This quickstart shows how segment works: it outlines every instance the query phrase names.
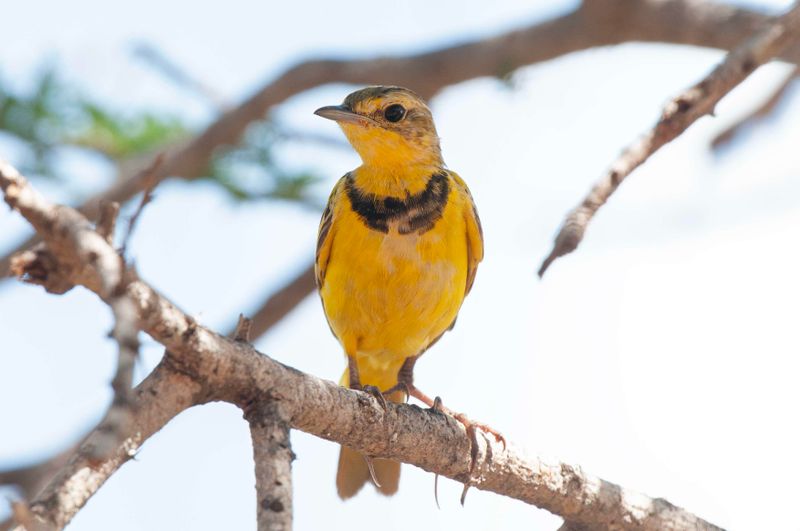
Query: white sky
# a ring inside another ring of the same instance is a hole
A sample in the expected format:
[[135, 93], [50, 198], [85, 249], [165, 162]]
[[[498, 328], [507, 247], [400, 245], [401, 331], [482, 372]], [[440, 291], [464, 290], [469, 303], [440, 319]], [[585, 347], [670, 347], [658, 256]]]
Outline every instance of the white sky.
[[[652, 124], [665, 100], [703, 75], [720, 59], [720, 52], [652, 45], [627, 45], [572, 56], [519, 71], [514, 91], [485, 78], [444, 90], [432, 103], [447, 163], [468, 181], [480, 209], [486, 236], [486, 258], [456, 326], [417, 366], [418, 386], [473, 416], [491, 423], [527, 452], [581, 464], [587, 472], [684, 507], [717, 524], [733, 529], [796, 529], [796, 477], [800, 470], [796, 375], [800, 369], [797, 318], [800, 221], [800, 163], [797, 158], [799, 108], [791, 105], [717, 157], [706, 148], [714, 133], [751, 108], [788, 71], [782, 64], [765, 67], [720, 105], [717, 119], [705, 119], [635, 173], [598, 215], [578, 253], [557, 262], [542, 282], [534, 274], [564, 216], [624, 146]], [[24, 85], [44, 56], [58, 58], [66, 75], [114, 105], [164, 108], [201, 122], [208, 111], [128, 56], [132, 41], [145, 38], [234, 101], [299, 58], [337, 52], [364, 55], [380, 50], [401, 52], [492, 33], [560, 12], [573, 3], [498, 1], [488, 10], [483, 2], [391, 2], [381, 11], [359, 2], [260, 4], [231, 0], [222, 7], [150, 0], [123, 6], [87, 0], [67, 3], [17, 2], [0, 51], [0, 75]], [[317, 214], [282, 204], [234, 204], [206, 185], [165, 183], [141, 220], [131, 249], [141, 275], [202, 322], [221, 330], [309, 260], [316, 240]], [[60, 449], [95, 423], [108, 403], [115, 354], [106, 334], [111, 325], [108, 309], [85, 290], [54, 298], [38, 288], [8, 282], [0, 285], [0, 466], [35, 459]], [[254, 529], [255, 504], [249, 435], [238, 409], [211, 404], [186, 413], [167, 426], [87, 504], [70, 530]], [[560, 519], [522, 503], [472, 489], [465, 508], [458, 506], [459, 484], [440, 481], [441, 511], [434, 506], [432, 476], [406, 465], [399, 494], [388, 500], [368, 490], [344, 504], [335, 495], [336, 445], [293, 431], [296, 530], [347, 528], [505, 530], [556, 529]], [[328, 379], [338, 379], [344, 361], [313, 296], [256, 346], [278, 360]], [[329, 86], [295, 97], [277, 113], [290, 126], [336, 135], [336, 126], [310, 114], [320, 105], [339, 102], [353, 87]], [[292, 144], [282, 155], [288, 165], [313, 169], [333, 181], [358, 163], [353, 153]], [[27, 229], [15, 214], [0, 209], [0, 247], [18, 240]], [[83, 161], [72, 163], [88, 189], [108, 177]], [[156, 363], [161, 351], [148, 339], [140, 376]]]

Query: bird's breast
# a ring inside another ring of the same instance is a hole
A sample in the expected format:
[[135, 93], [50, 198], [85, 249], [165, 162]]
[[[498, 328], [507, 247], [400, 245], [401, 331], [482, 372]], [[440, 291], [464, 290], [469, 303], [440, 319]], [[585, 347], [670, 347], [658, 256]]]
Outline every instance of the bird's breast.
[[329, 322], [336, 335], [342, 340], [349, 338], [357, 342], [361, 351], [403, 358], [420, 352], [453, 322], [463, 299], [466, 282], [467, 261], [466, 226], [458, 208], [445, 201], [437, 218], [427, 230], [406, 231], [407, 218], [402, 216], [386, 220], [385, 228], [374, 229], [355, 208], [344, 208], [339, 213], [324, 285], [321, 292]]

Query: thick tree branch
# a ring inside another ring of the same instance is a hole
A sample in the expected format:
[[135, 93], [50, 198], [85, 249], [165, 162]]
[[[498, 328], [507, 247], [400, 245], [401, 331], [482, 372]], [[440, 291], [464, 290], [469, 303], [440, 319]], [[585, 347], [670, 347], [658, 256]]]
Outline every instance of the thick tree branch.
[[663, 146], [676, 138], [701, 117], [712, 114], [717, 103], [747, 77], [758, 67], [779, 54], [800, 37], [800, 6], [796, 5], [785, 14], [771, 22], [732, 51], [707, 77], [672, 100], [664, 108], [661, 117], [652, 130], [625, 150], [579, 205], [569, 213], [556, 237], [554, 246], [550, 254], [544, 261], [538, 273], [540, 278], [555, 259], [575, 250], [583, 238], [586, 228], [599, 208], [603, 206], [627, 176]]
[[[742, 8], [695, 0], [589, 0], [574, 11], [553, 19], [490, 38], [471, 41], [419, 54], [358, 60], [310, 60], [294, 66], [236, 107], [226, 112], [197, 137], [167, 150], [164, 161], [153, 177], [155, 183], [172, 176], [191, 179], [203, 176], [211, 158], [221, 146], [235, 144], [250, 123], [263, 117], [270, 108], [301, 92], [322, 85], [335, 82], [357, 84], [379, 83], [405, 85], [429, 98], [445, 87], [474, 78], [488, 76], [503, 77], [519, 68], [590, 48], [637, 41], [681, 44], [726, 49], [732, 49], [768, 19], [766, 15]], [[123, 203], [148, 186], [140, 169], [148, 164], [149, 156], [126, 162], [113, 186], [83, 203], [79, 210], [90, 219], [96, 219], [101, 199]], [[33, 236], [0, 259], [0, 280], [8, 274], [11, 255], [30, 247], [39, 240]], [[787, 61], [800, 64], [800, 48], [794, 46], [780, 57]]]
[[246, 417], [249, 422], [254, 454], [256, 483], [257, 527], [258, 531], [290, 531], [292, 527], [292, 485], [291, 464], [295, 456], [292, 452], [289, 437], [290, 425], [280, 410], [281, 406], [280, 401], [270, 401], [263, 405], [257, 402], [250, 405], [246, 412]]
[[[161, 365], [136, 390], [136, 406], [131, 434], [112, 456], [92, 465], [79, 453], [32, 504], [32, 511], [45, 522], [62, 527], [109, 476], [157, 429], [188, 406], [218, 399], [238, 405], [248, 412], [253, 404], [271, 404], [292, 427], [349, 446], [369, 456], [389, 458], [419, 466], [425, 470], [542, 507], [576, 524], [623, 529], [718, 529], [714, 526], [662, 500], [648, 498], [584, 473], [579, 467], [525, 457], [512, 447], [504, 448], [490, 439], [479, 441], [479, 464], [470, 475], [470, 440], [460, 422], [442, 414], [403, 404], [388, 404], [385, 411], [372, 396], [356, 392], [287, 367], [254, 350], [249, 344], [229, 339], [200, 326], [141, 280], [128, 282], [125, 294], [135, 303], [141, 328], [169, 349]], [[38, 229], [59, 263], [66, 264], [74, 282], [83, 284], [109, 303], [96, 262], [116, 253], [100, 235], [93, 239], [83, 232], [91, 225], [75, 210], [46, 202], [14, 169], [0, 162], [0, 186], [6, 195], [6, 200]], [[90, 240], [95, 257], [85, 253]]]
[[[279, 401], [264, 399], [251, 402], [245, 409], [245, 418], [249, 421], [254, 456], [256, 483], [257, 525], [258, 531], [290, 531], [292, 527], [292, 487], [291, 464], [295, 457], [291, 449], [290, 440], [290, 427], [287, 415], [282, 409]], [[241, 314], [232, 338], [238, 342], [248, 342], [252, 322]]]

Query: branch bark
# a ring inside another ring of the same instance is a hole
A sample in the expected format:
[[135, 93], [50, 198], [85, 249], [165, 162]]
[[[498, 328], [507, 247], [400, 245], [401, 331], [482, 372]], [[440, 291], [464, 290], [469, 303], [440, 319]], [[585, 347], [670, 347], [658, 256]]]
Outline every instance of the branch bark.
[[772, 115], [775, 110], [786, 98], [794, 84], [800, 76], [800, 71], [796, 66], [792, 71], [777, 88], [773, 91], [772, 95], [761, 104], [726, 129], [715, 136], [711, 143], [712, 150], [717, 151], [724, 147], [739, 135], [746, 127], [754, 125], [760, 121]]
[[659, 149], [676, 138], [701, 117], [712, 114], [717, 103], [761, 65], [772, 59], [786, 49], [800, 37], [800, 5], [795, 4], [788, 12], [768, 23], [754, 35], [734, 49], [707, 77], [672, 100], [664, 108], [660, 119], [651, 130], [625, 150], [579, 205], [568, 214], [556, 238], [552, 251], [542, 264], [538, 273], [540, 278], [556, 259], [575, 250], [582, 240], [586, 229], [596, 213], [629, 175]]
[[202, 385], [171, 367], [167, 358], [132, 392], [133, 414], [125, 437], [108, 453], [95, 458], [92, 451], [106, 436], [97, 430], [90, 434], [61, 470], [55, 476], [44, 490], [32, 500], [31, 509], [38, 519], [58, 529], [62, 529], [116, 470], [135, 455], [143, 443], [164, 426], [170, 420], [189, 407], [203, 402]]
[[[292, 527], [292, 487], [291, 464], [295, 457], [291, 449], [290, 440], [290, 427], [288, 418], [278, 401], [270, 400], [267, 392], [266, 399], [262, 398], [249, 404], [244, 410], [245, 416], [249, 423], [254, 455], [256, 483], [257, 527], [258, 531], [290, 531]], [[232, 335], [234, 341], [248, 343], [252, 322], [240, 314], [236, 329]]]
[[[211, 158], [221, 146], [235, 144], [249, 124], [263, 117], [270, 108], [301, 92], [324, 84], [340, 82], [354, 84], [379, 83], [405, 85], [429, 99], [444, 87], [474, 78], [488, 76], [503, 77], [521, 67], [549, 60], [577, 51], [627, 42], [658, 42], [726, 49], [732, 49], [770, 18], [766, 15], [749, 9], [693, 0], [588, 0], [575, 10], [564, 15], [490, 38], [475, 40], [419, 54], [358, 60], [317, 59], [299, 63], [266, 85], [237, 107], [226, 112], [196, 137], [166, 150], [164, 162], [153, 176], [154, 184], [171, 176], [192, 179], [203, 175]], [[148, 185], [140, 168], [149, 166], [151, 157], [142, 157], [124, 164], [114, 185], [86, 201], [78, 210], [90, 219], [98, 218], [98, 206], [102, 200], [124, 203]], [[0, 280], [9, 274], [10, 256], [39, 242], [34, 235], [0, 258]], [[800, 47], [792, 47], [779, 57], [800, 65]]]
[[[130, 434], [109, 458], [90, 464], [82, 453], [76, 455], [30, 507], [38, 519], [61, 529], [100, 486], [150, 436], [185, 408], [212, 400], [228, 401], [249, 412], [253, 404], [267, 403], [280, 413], [269, 418], [282, 419], [292, 427], [348, 446], [370, 456], [395, 459], [479, 488], [534, 504], [560, 515], [573, 524], [616, 529], [719, 529], [713, 525], [665, 501], [634, 493], [583, 472], [579, 467], [563, 463], [551, 463], [522, 455], [510, 445], [506, 449], [490, 439], [479, 441], [479, 462], [471, 475], [470, 440], [462, 425], [447, 415], [414, 406], [388, 403], [385, 410], [371, 395], [350, 390], [287, 367], [256, 351], [249, 344], [224, 337], [198, 324], [140, 279], [126, 284], [126, 296], [135, 304], [141, 328], [168, 349], [159, 367], [135, 390], [136, 406]], [[59, 264], [66, 264], [73, 282], [80, 283], [110, 303], [95, 265], [107, 255], [117, 256], [102, 236], [85, 234], [88, 221], [75, 210], [47, 202], [12, 168], [0, 161], [0, 186], [9, 204], [21, 213], [40, 233]], [[258, 425], [254, 435], [260, 442], [274, 431]], [[269, 452], [269, 445], [254, 449], [256, 456]], [[86, 253], [87, 241], [92, 243], [95, 257]], [[258, 475], [265, 478], [275, 471]]]
[[295, 457], [291, 449], [289, 437], [290, 425], [280, 410], [280, 402], [271, 401], [263, 405], [256, 403], [251, 405], [246, 412], [246, 417], [249, 422], [255, 463], [257, 516], [257, 530], [262, 531], [290, 531], [292, 527], [292, 487], [291, 464]]
[[[0, 471], [0, 485], [13, 485], [19, 489], [24, 499], [31, 499], [42, 490], [57, 472], [64, 467], [79, 446], [73, 446], [43, 461], [17, 468]], [[10, 520], [0, 522], [0, 530], [5, 531], [11, 527]]]

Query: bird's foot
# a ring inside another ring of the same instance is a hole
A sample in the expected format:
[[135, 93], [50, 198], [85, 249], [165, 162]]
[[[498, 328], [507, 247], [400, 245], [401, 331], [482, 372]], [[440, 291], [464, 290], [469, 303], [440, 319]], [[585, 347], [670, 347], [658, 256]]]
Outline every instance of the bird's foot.
[[433, 411], [446, 414], [454, 418], [464, 426], [471, 442], [470, 455], [470, 476], [473, 473], [476, 466], [479, 449], [477, 438], [477, 431], [479, 430], [485, 433], [491, 434], [497, 442], [502, 443], [504, 451], [506, 448], [506, 441], [502, 433], [484, 423], [478, 422], [471, 419], [462, 413], [456, 412], [444, 406], [440, 397], [436, 396], [433, 400], [424, 393], [412, 385], [405, 384], [409, 395], [414, 397], [427, 405]]
[[371, 385], [362, 385], [358, 384], [352, 384], [348, 387], [352, 390], [361, 391], [371, 396], [376, 399], [383, 410], [386, 411], [387, 408], [386, 393], [382, 393], [378, 387]]
[[412, 386], [404, 382], [400, 382], [382, 393], [384, 397], [388, 397], [396, 392], [401, 391], [405, 394], [406, 397], [405, 402], [408, 403], [408, 400], [411, 395], [411, 390]]
[[382, 393], [378, 387], [371, 385], [365, 385], [360, 389], [364, 392], [370, 395], [376, 399], [383, 410], [386, 411], [387, 409], [386, 393]]

